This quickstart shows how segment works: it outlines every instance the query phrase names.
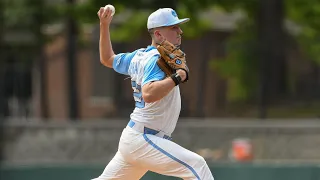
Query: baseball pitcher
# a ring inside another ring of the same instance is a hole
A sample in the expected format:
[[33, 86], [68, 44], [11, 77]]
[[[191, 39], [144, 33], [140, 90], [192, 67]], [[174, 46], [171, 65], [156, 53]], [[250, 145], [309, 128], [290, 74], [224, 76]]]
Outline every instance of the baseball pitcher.
[[179, 25], [188, 21], [190, 18], [179, 19], [177, 14], [172, 8], [162, 8], [155, 11], [148, 17], [147, 28], [152, 40], [151, 44], [145, 48], [138, 49], [132, 52], [115, 54], [112, 48], [110, 37], [109, 26], [112, 20], [112, 10], [107, 8], [102, 7], [98, 12], [98, 16], [100, 20], [100, 62], [107, 67], [112, 68], [117, 72], [126, 75], [130, 77], [133, 91], [133, 96], [135, 103], [135, 107], [128, 120], [128, 124], [124, 129], [121, 135], [119, 143], [118, 150], [103, 172], [96, 180], [138, 180], [148, 171], [152, 171], [164, 175], [178, 177], [187, 180], [212, 180], [214, 179], [206, 162], [203, 157], [179, 145], [172, 141], [171, 136], [176, 126], [179, 116], [181, 108], [181, 99], [180, 95], [179, 84], [186, 82], [189, 78], [189, 70], [186, 63], [185, 54], [180, 49], [182, 31]]

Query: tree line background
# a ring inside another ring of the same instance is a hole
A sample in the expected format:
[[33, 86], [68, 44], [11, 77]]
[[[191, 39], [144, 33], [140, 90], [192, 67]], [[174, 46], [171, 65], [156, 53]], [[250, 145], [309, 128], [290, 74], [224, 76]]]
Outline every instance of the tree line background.
[[[59, 1], [41, 0], [0, 0], [0, 44], [1, 48], [0, 73], [0, 113], [6, 117], [8, 97], [16, 96], [22, 102], [32, 96], [31, 83], [31, 69], [35, 68], [40, 79], [41, 103], [44, 108], [48, 101], [46, 90], [46, 64], [43, 46], [53, 40], [56, 36], [51, 36], [43, 30], [46, 25], [62, 24], [67, 38], [67, 51], [69, 94], [68, 98], [69, 108], [69, 115], [72, 120], [78, 117], [78, 105], [76, 83], [76, 55], [77, 49], [82, 43], [82, 30], [87, 25], [98, 23], [97, 14], [98, 8], [108, 4], [113, 4], [116, 8], [116, 14], [127, 12], [133, 12], [125, 22], [118, 24], [112, 31], [112, 41], [117, 42], [130, 42], [140, 37], [135, 35], [145, 31], [146, 18], [151, 12], [160, 7], [171, 7], [177, 10], [180, 17], [191, 17], [192, 21], [183, 27], [185, 38], [193, 39], [198, 38], [210, 28], [207, 22], [198, 15], [202, 12], [212, 10], [218, 10], [227, 13], [239, 11], [246, 16], [238, 22], [236, 29], [228, 39], [226, 45], [226, 57], [220, 61], [210, 61], [209, 66], [223, 78], [228, 79], [229, 88], [227, 94], [229, 106], [233, 111], [240, 111], [245, 107], [254, 107], [258, 112], [257, 117], [264, 118], [273, 113], [278, 114], [284, 114], [288, 117], [318, 117], [320, 113], [320, 105], [319, 101], [320, 95], [320, 25], [318, 18], [320, 14], [320, 2], [316, 0], [160, 0], [111, 0], [107, 1], [97, 0], [78, 1], [74, 0]], [[302, 54], [304, 61], [308, 61], [311, 66], [308, 78], [296, 75], [288, 60], [287, 47], [294, 45], [294, 49]], [[45, 109], [41, 113], [42, 118], [46, 118], [48, 114]]]

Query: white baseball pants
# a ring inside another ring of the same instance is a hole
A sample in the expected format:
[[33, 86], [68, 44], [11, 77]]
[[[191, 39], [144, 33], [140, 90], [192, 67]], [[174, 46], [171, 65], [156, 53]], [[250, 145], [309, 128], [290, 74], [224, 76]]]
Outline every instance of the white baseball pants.
[[113, 158], [105, 168], [102, 174], [94, 180], [138, 180], [148, 171], [152, 171], [164, 175], [178, 177], [187, 180], [214, 180], [214, 179], [206, 162], [203, 157], [191, 151], [186, 149], [175, 143], [169, 140], [158, 137], [154, 135], [144, 134], [134, 130], [127, 126], [123, 131], [120, 138], [118, 151]]

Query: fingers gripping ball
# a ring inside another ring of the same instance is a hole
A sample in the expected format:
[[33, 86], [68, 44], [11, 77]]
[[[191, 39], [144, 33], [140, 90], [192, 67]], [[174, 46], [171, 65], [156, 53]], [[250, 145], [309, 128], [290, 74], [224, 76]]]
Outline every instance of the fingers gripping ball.
[[112, 17], [115, 13], [115, 7], [113, 5], [109, 4], [104, 7], [106, 9], [104, 10], [110, 9], [112, 11], [111, 15]]
[[188, 80], [189, 74], [189, 69], [186, 63], [186, 55], [180, 48], [175, 46], [166, 40], [159, 44], [158, 43], [157, 49], [161, 56], [157, 62], [157, 63], [161, 69], [165, 72], [167, 76], [171, 76], [176, 70], [181, 69], [185, 71], [187, 75], [185, 82]]

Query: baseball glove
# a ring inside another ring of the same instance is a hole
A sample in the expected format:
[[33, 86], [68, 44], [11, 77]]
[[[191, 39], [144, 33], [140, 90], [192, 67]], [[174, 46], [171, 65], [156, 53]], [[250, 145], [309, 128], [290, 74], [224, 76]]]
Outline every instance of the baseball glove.
[[184, 52], [180, 50], [180, 48], [175, 46], [166, 40], [165, 39], [162, 43], [158, 44], [157, 49], [161, 56], [158, 60], [157, 63], [160, 68], [165, 72], [167, 76], [171, 76], [176, 70], [181, 69], [185, 71], [187, 75], [186, 79], [184, 81], [185, 83], [188, 79], [189, 75], [189, 69], [186, 63], [186, 56]]

